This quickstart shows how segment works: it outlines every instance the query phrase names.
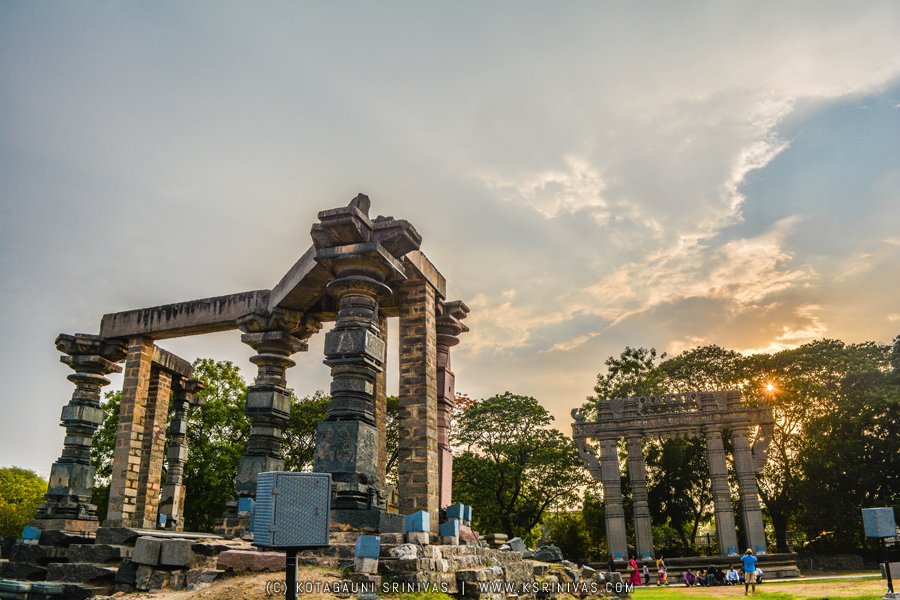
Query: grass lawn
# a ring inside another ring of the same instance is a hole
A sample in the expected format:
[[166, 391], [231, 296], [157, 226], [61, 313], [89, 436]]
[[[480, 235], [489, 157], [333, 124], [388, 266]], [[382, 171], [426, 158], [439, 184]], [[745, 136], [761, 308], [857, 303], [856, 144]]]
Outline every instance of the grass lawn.
[[[809, 582], [798, 580], [779, 582], [767, 582], [758, 586], [756, 596], [747, 596], [756, 600], [880, 600], [886, 592], [886, 583], [877, 576], [863, 579], [839, 579]], [[634, 600], [717, 600], [731, 598], [745, 598], [743, 585], [734, 587], [688, 588], [683, 585], [673, 585], [666, 588], [658, 588], [654, 586], [643, 588], [636, 588], [632, 596]]]

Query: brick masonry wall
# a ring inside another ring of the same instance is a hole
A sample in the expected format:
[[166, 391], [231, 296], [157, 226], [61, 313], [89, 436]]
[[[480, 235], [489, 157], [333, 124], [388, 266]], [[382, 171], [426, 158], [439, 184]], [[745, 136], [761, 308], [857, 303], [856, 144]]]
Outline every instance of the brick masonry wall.
[[144, 433], [141, 446], [141, 462], [138, 480], [138, 494], [136, 498], [134, 525], [145, 528], [155, 528], [159, 506], [162, 471], [165, 454], [166, 433], [171, 392], [172, 375], [155, 367], [151, 372], [148, 399], [143, 429]]
[[438, 506], [439, 498], [437, 428], [437, 374], [435, 308], [435, 290], [428, 283], [412, 280], [400, 287], [400, 346], [399, 351], [400, 373], [400, 429], [398, 485], [400, 512], [406, 514], [422, 510], [430, 511], [432, 527], [435, 531], [438, 523]]
[[129, 339], [126, 361], [121, 403], [112, 470], [108, 510], [105, 526], [132, 526], [134, 518], [138, 491], [145, 418], [149, 389], [154, 342], [151, 338], [138, 337]]

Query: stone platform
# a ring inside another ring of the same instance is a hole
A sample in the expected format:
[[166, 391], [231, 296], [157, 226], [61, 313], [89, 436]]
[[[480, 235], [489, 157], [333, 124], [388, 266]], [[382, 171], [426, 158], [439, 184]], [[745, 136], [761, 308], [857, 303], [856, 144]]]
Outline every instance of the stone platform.
[[[683, 573], [690, 569], [695, 572], [701, 568], [705, 569], [711, 566], [726, 570], [732, 565], [739, 569], [741, 565], [741, 556], [697, 556], [691, 557], [665, 558], [667, 572], [670, 585], [683, 584]], [[758, 556], [758, 567], [763, 571], [764, 580], [790, 579], [801, 576], [797, 561], [797, 553], [778, 553]], [[657, 580], [655, 560], [637, 561], [641, 567], [646, 564], [650, 567], [651, 575], [651, 585], [655, 585]], [[629, 573], [627, 562], [623, 561], [615, 561], [615, 568], [627, 578]], [[590, 563], [594, 568], [606, 568], [606, 564], [596, 563]]]

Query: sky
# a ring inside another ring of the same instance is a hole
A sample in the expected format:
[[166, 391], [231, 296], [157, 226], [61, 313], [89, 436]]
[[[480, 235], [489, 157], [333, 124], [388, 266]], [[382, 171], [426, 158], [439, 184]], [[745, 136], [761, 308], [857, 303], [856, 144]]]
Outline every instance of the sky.
[[[448, 279], [448, 299], [463, 299], [471, 309], [468, 332], [452, 353], [458, 391], [478, 399], [507, 391], [534, 396], [556, 417], [555, 426], [569, 432], [570, 411], [589, 395], [606, 358], [630, 346], [651, 346], [671, 354], [710, 343], [745, 352], [775, 351], [823, 338], [887, 342], [900, 332], [900, 4], [893, 2], [366, 2], [0, 2], [0, 466], [17, 465], [46, 474], [63, 447], [58, 415], [74, 389], [52, 343], [59, 332], [97, 333], [103, 313], [272, 287], [310, 245], [309, 229], [321, 209], [343, 206], [360, 191], [372, 198], [372, 213], [407, 219], [423, 234], [423, 250]], [[233, 361], [252, 378], [251, 349], [231, 332], [159, 343], [189, 360], [204, 356]], [[287, 376], [300, 397], [329, 386], [320, 333]], [[396, 359], [389, 374], [389, 392], [397, 391]]]

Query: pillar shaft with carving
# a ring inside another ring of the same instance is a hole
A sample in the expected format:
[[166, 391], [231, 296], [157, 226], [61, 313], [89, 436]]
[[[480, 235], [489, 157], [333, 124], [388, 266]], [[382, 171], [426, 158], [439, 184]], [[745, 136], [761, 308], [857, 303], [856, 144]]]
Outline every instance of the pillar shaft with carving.
[[734, 555], [738, 553], [737, 546], [735, 522], [728, 478], [724, 447], [721, 430], [716, 429], [707, 429], [705, 433], [708, 457], [708, 462], [713, 498], [717, 537], [720, 554]]
[[283, 470], [284, 463], [281, 457], [283, 428], [290, 414], [291, 394], [287, 387], [286, 370], [296, 364], [291, 358], [292, 354], [307, 349], [306, 338], [318, 329], [318, 322], [304, 317], [302, 313], [280, 309], [276, 309], [270, 313], [252, 313], [238, 320], [238, 325], [243, 332], [241, 340], [257, 352], [249, 359], [258, 369], [254, 383], [247, 388], [246, 412], [251, 424], [250, 433], [245, 452], [239, 461], [235, 489], [236, 497], [255, 498], [257, 475], [261, 472]]
[[95, 470], [90, 461], [93, 434], [103, 421], [104, 415], [100, 405], [101, 388], [110, 382], [104, 375], [122, 371], [116, 363], [125, 358], [125, 343], [85, 334], [59, 335], [55, 347], [65, 354], [60, 360], [75, 371], [67, 377], [76, 387], [68, 404], [63, 408], [61, 419], [66, 435], [62, 454], [51, 468], [48, 491], [36, 517], [36, 525], [44, 529], [59, 529], [76, 532], [91, 532], [98, 527], [96, 506], [91, 503]]
[[759, 499], [755, 467], [749, 443], [749, 435], [746, 427], [738, 427], [731, 430], [731, 434], [733, 445], [735, 471], [738, 481], [741, 508], [748, 545], [757, 555], [766, 553], [766, 546], [765, 533]]
[[617, 440], [613, 438], [600, 440], [600, 455], [602, 484], [604, 492], [607, 541], [610, 554], [617, 560], [624, 560], [628, 555], [627, 537], [625, 517], [621, 486], [621, 474], [619, 466]]
[[633, 504], [636, 550], [638, 558], [652, 558], [654, 554], [650, 512], [649, 508], [646, 470], [641, 439], [640, 436], [631, 435], [627, 437], [628, 462]]
[[185, 496], [184, 477], [184, 469], [188, 456], [187, 432], [189, 408], [198, 403], [197, 393], [205, 387], [203, 383], [196, 379], [186, 379], [176, 376], [173, 387], [173, 412], [169, 427], [169, 444], [166, 454], [166, 481], [161, 493], [160, 513], [166, 516], [165, 528], [180, 531], [184, 529], [184, 500]]

